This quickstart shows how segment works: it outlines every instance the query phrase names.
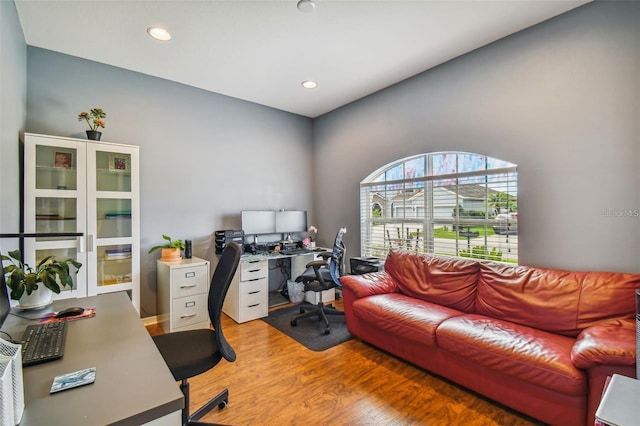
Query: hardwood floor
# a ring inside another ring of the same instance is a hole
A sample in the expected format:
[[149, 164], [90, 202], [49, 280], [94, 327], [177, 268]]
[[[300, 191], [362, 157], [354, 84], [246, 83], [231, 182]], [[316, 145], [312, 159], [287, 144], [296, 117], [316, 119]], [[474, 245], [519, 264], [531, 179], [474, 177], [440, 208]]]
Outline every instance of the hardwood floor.
[[[191, 387], [191, 410], [195, 410], [225, 387], [230, 390], [229, 405], [223, 410], [214, 409], [201, 420], [230, 425], [299, 425], [313, 424], [334, 425], [466, 425], [470, 426], [499, 425], [536, 425], [534, 421], [396, 358], [355, 339], [321, 352], [309, 350], [260, 320], [237, 324], [225, 315], [222, 320], [225, 335], [237, 353], [237, 362], [229, 363], [224, 360], [210, 371], [189, 380]], [[157, 326], [147, 328], [152, 335], [161, 332]], [[342, 310], [341, 300], [337, 304]]]

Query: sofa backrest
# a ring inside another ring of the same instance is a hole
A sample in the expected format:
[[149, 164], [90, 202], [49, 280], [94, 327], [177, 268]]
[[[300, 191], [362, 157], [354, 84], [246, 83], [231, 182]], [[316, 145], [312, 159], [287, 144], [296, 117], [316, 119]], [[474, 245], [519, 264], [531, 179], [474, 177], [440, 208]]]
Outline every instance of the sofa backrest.
[[471, 260], [448, 257], [441, 257], [423, 254], [402, 250], [391, 250], [385, 262], [385, 271], [394, 278], [401, 292], [406, 295], [469, 313], [473, 313], [475, 309], [476, 289], [479, 273], [479, 263]]
[[640, 275], [608, 272], [590, 272], [568, 271], [521, 266], [513, 266], [495, 263], [481, 263], [477, 294], [476, 309], [477, 313], [569, 336], [577, 336], [584, 328], [606, 319], [632, 317], [635, 312], [634, 292], [636, 288], [640, 288]]

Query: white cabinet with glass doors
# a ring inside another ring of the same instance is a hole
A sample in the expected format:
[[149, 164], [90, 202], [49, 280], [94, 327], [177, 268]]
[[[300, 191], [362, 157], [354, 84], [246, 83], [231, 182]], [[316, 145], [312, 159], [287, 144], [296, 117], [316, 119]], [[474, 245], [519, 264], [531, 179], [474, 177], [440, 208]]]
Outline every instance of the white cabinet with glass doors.
[[34, 265], [46, 256], [53, 255], [60, 259], [75, 258], [83, 265], [75, 279], [73, 290], [65, 287], [58, 298], [81, 297], [119, 291], [128, 291], [135, 307], [139, 311], [140, 240], [139, 183], [139, 148], [134, 146], [87, 140], [25, 133], [24, 144], [24, 209], [25, 233], [84, 233], [83, 237], [42, 237], [25, 239], [23, 256], [29, 264]]

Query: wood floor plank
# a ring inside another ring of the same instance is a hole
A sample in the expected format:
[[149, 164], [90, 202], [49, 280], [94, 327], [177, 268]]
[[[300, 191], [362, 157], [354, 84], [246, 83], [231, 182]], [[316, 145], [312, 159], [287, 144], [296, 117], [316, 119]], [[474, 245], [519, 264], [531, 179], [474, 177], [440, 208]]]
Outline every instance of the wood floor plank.
[[[403, 425], [529, 426], [539, 424], [530, 419], [394, 357], [355, 339], [321, 352], [311, 351], [259, 319], [239, 325], [225, 315], [222, 320], [225, 335], [237, 354], [237, 361], [233, 363], [223, 361], [211, 370], [189, 380], [191, 391], [191, 410], [194, 411], [226, 387], [230, 394], [229, 406], [222, 410], [214, 409], [201, 420], [230, 425], [301, 425], [312, 424], [335, 425]], [[156, 326], [148, 326], [151, 335], [163, 332]], [[338, 307], [342, 310], [341, 301], [337, 301]]]

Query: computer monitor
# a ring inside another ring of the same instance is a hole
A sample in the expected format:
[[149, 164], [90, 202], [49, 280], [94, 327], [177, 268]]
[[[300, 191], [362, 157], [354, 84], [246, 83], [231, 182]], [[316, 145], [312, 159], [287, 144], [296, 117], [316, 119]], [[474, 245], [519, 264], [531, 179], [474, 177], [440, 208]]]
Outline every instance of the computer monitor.
[[288, 233], [307, 232], [307, 211], [293, 211], [279, 211], [275, 212], [275, 229], [276, 233]]
[[246, 236], [247, 235], [270, 234], [276, 233], [275, 216], [275, 211], [244, 210], [241, 213], [242, 228]]

